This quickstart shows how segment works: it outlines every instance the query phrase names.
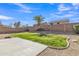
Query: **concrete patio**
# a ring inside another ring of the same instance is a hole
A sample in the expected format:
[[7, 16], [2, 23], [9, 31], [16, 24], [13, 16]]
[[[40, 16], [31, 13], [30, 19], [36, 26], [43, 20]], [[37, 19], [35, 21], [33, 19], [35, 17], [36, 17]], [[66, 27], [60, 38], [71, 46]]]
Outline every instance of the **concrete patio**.
[[27, 40], [26, 40], [19, 38], [10, 38], [8, 39], [0, 39], [0, 56], [35, 56], [42, 52], [43, 50], [47, 48], [47, 46], [45, 45], [34, 42]]

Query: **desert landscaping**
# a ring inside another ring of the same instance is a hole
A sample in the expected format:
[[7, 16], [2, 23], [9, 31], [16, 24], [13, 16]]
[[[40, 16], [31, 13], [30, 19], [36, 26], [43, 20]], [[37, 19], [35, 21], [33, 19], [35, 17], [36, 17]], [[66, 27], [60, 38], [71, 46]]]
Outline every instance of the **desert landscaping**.
[[[75, 8], [74, 8], [73, 4], [59, 4], [61, 3], [51, 5], [46, 3], [47, 4], [28, 4], [24, 3], [24, 4], [19, 3], [18, 5], [18, 3], [14, 4], [9, 4], [5, 3], [7, 4], [0, 4], [0, 8], [2, 8], [0, 13], [3, 15], [0, 15], [0, 56], [79, 56], [79, 20], [78, 16], [79, 14], [77, 14], [79, 11], [79, 10], [76, 10], [74, 11]], [[30, 8], [26, 8], [26, 6], [34, 7], [32, 8], [34, 9]], [[72, 8], [70, 9], [69, 7], [71, 6]], [[3, 7], [1, 6], [5, 6], [5, 8]], [[78, 9], [79, 7], [77, 8], [75, 9]], [[22, 10], [19, 10], [20, 9]], [[67, 10], [68, 9], [70, 10]]]

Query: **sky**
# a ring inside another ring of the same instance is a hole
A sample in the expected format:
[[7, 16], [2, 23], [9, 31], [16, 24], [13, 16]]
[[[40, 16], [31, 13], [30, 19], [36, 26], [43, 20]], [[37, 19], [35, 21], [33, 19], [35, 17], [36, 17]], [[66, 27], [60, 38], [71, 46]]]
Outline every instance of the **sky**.
[[44, 22], [49, 22], [59, 20], [65, 18], [69, 18], [70, 20], [70, 22], [79, 22], [79, 3], [0, 3], [0, 21], [5, 25], [9, 25], [15, 22], [21, 21], [20, 22], [23, 24], [27, 24], [31, 26], [32, 25], [36, 23], [33, 19], [34, 16], [41, 15], [44, 17]]

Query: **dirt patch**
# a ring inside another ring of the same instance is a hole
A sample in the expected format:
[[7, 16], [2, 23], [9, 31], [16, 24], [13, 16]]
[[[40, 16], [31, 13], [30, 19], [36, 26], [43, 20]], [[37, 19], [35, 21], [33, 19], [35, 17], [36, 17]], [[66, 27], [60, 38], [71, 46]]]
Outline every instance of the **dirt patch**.
[[11, 38], [10, 34], [0, 34], [0, 39], [7, 38]]

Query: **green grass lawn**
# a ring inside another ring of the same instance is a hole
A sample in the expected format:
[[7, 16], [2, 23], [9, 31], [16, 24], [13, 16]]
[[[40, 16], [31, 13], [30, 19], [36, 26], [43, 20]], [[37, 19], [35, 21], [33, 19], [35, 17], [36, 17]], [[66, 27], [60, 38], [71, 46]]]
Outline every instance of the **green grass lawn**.
[[24, 33], [20, 33], [12, 34], [13, 37], [17, 37], [29, 40], [36, 42], [38, 42], [49, 46], [58, 47], [66, 47], [67, 43], [66, 41], [66, 37], [61, 35], [51, 34], [46, 35], [48, 36], [39, 36], [39, 34], [37, 33], [30, 33], [26, 32]]

